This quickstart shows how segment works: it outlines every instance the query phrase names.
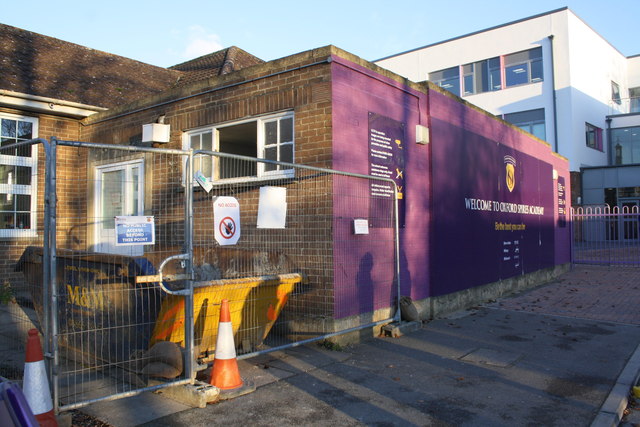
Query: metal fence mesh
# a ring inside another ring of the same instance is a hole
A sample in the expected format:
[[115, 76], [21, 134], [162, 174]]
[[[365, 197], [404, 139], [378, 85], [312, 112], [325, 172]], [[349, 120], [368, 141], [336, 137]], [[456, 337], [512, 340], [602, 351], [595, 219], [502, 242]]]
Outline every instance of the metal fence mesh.
[[612, 209], [608, 207], [593, 207], [572, 209], [572, 233], [573, 237], [572, 252], [572, 259], [574, 263], [631, 266], [640, 266], [640, 212], [637, 207], [620, 209], [616, 206]]
[[[215, 182], [210, 193], [198, 188], [194, 196], [194, 265], [197, 289], [194, 296], [197, 319], [218, 315], [218, 309], [209, 307], [213, 300], [217, 304], [223, 296], [230, 298], [232, 315], [237, 324], [236, 344], [241, 355], [327, 335], [348, 327], [355, 327], [392, 316], [389, 311], [374, 315], [376, 308], [393, 306], [396, 299], [394, 206], [392, 202], [371, 204], [369, 179], [310, 169], [292, 167], [259, 179], [232, 178], [262, 168], [256, 161], [234, 158], [220, 159], [227, 181]], [[235, 246], [221, 246], [215, 241], [212, 210], [217, 197], [234, 197], [240, 204], [241, 237]], [[261, 195], [269, 190], [284, 195], [286, 218], [283, 224], [264, 226], [265, 211], [260, 211]], [[229, 279], [248, 278], [241, 284], [228, 283], [228, 294], [217, 295], [207, 289], [207, 280]], [[209, 341], [203, 344], [201, 336], [215, 336], [215, 332], [196, 327], [196, 345], [208, 356]], [[353, 219], [366, 219], [369, 225], [379, 225], [369, 229], [368, 234], [354, 236]], [[199, 302], [207, 300], [208, 308], [198, 312]], [[214, 325], [216, 320], [204, 321], [204, 325]], [[344, 323], [336, 323], [333, 319], [345, 319]], [[288, 275], [299, 274], [297, 278]]]
[[45, 148], [39, 141], [25, 142], [31, 136], [30, 132], [21, 133], [21, 128], [26, 124], [17, 120], [3, 120], [2, 141], [0, 148], [0, 214], [0, 238], [3, 242], [1, 266], [3, 273], [0, 283], [0, 375], [6, 378], [17, 380], [22, 378], [26, 339], [28, 330], [39, 326], [39, 317], [33, 296], [39, 292], [43, 282], [33, 283], [26, 281], [21, 273], [16, 270], [16, 261], [21, 255], [28, 241], [42, 241], [45, 217], [44, 210], [44, 177]]
[[[151, 389], [193, 381], [197, 369], [214, 359], [221, 300], [229, 300], [237, 355], [243, 357], [327, 337], [390, 320], [398, 300], [398, 233], [394, 197], [372, 197], [372, 185], [394, 187], [390, 180], [211, 152], [197, 152], [191, 168], [193, 152], [58, 141], [52, 143], [51, 178], [48, 182], [33, 169], [39, 196], [33, 206], [35, 230], [29, 244], [11, 246], [20, 253], [19, 278], [25, 297], [16, 301], [22, 316], [2, 311], [24, 323], [21, 342], [33, 324], [45, 332], [45, 348], [52, 356], [52, 380], [56, 410], [69, 410], [100, 400], [123, 397]], [[121, 245], [117, 217], [152, 218], [156, 238], [152, 244]], [[239, 204], [239, 217], [232, 233], [215, 213], [215, 205], [229, 196]], [[208, 191], [195, 183], [191, 174], [204, 168], [212, 174]], [[43, 196], [48, 184], [54, 205], [49, 216], [44, 210]], [[215, 230], [238, 237], [236, 244], [226, 245]], [[46, 224], [55, 237], [43, 239]], [[15, 221], [23, 212], [13, 211]], [[362, 221], [356, 233], [355, 220]]]
[[[180, 176], [184, 155], [151, 153], [140, 150], [127, 150], [65, 146], [62, 142], [57, 151], [56, 279], [56, 306], [54, 310], [58, 370], [54, 380], [61, 407], [72, 407], [78, 403], [131, 392], [154, 384], [154, 378], [168, 377], [167, 383], [190, 377], [177, 365], [180, 358], [179, 348], [174, 349], [178, 354], [159, 361], [151, 346], [152, 332], [165, 295], [155, 283], [137, 283], [136, 276], [153, 274], [162, 259], [181, 253], [185, 238], [185, 193]], [[155, 219], [155, 245], [137, 246], [115, 246], [115, 215], [151, 216]], [[177, 318], [173, 329], [184, 331], [184, 319]], [[34, 263], [32, 269], [42, 268]]]

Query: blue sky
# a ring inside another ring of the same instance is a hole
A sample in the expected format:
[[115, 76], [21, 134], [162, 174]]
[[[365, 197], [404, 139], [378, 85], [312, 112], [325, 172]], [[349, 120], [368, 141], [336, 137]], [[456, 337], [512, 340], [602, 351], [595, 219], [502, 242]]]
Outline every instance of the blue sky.
[[368, 60], [376, 59], [529, 16], [567, 6], [626, 56], [640, 54], [640, 26], [637, 22], [640, 11], [640, 0], [540, 0], [534, 1], [510, 0], [483, 0], [355, 1], [343, 0], [303, 1], [252, 1], [138, 0], [101, 2], [66, 0], [50, 0], [11, 1], [1, 7], [0, 22], [104, 51], [160, 66], [168, 67], [233, 44], [267, 61], [314, 48], [332, 44]]

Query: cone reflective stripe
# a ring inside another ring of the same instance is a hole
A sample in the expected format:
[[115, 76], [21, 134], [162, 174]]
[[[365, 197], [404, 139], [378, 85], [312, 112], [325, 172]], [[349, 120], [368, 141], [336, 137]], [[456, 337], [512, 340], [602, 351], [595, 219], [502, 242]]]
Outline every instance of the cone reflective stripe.
[[210, 384], [214, 385], [222, 390], [226, 390], [238, 388], [242, 386], [243, 382], [240, 376], [236, 358], [235, 344], [233, 338], [233, 332], [229, 309], [228, 299], [223, 299], [221, 303], [221, 307], [213, 368], [210, 380]]
[[57, 421], [53, 410], [53, 406], [48, 382], [42, 349], [37, 329], [29, 329], [28, 334], [23, 381], [23, 393], [36, 419], [42, 427], [57, 427]]

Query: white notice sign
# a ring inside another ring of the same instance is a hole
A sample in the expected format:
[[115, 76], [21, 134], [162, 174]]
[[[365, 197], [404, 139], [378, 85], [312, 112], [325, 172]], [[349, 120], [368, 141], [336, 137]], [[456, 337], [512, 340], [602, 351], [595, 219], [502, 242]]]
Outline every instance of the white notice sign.
[[285, 228], [286, 220], [287, 203], [286, 202], [286, 188], [280, 187], [265, 186], [260, 188], [257, 224], [257, 228], [275, 228], [280, 229]]
[[369, 227], [368, 220], [366, 219], [354, 219], [354, 234], [359, 235], [369, 234]]
[[215, 238], [219, 245], [235, 245], [238, 241], [240, 237], [240, 221], [239, 202], [235, 198], [227, 196], [222, 196], [214, 199], [213, 203], [214, 207], [214, 232]]
[[115, 216], [116, 242], [116, 246], [137, 245], [151, 245], [155, 244], [155, 225], [153, 216]]

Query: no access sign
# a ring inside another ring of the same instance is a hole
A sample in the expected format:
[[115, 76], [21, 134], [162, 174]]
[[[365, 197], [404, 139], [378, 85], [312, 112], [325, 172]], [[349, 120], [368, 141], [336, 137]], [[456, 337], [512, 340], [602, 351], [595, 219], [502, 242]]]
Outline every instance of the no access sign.
[[115, 216], [116, 240], [116, 246], [135, 245], [153, 245], [155, 242], [155, 225], [153, 216]]
[[235, 245], [240, 237], [240, 220], [239, 203], [235, 198], [226, 196], [216, 197], [213, 202], [214, 208], [214, 232], [215, 238], [219, 245]]

